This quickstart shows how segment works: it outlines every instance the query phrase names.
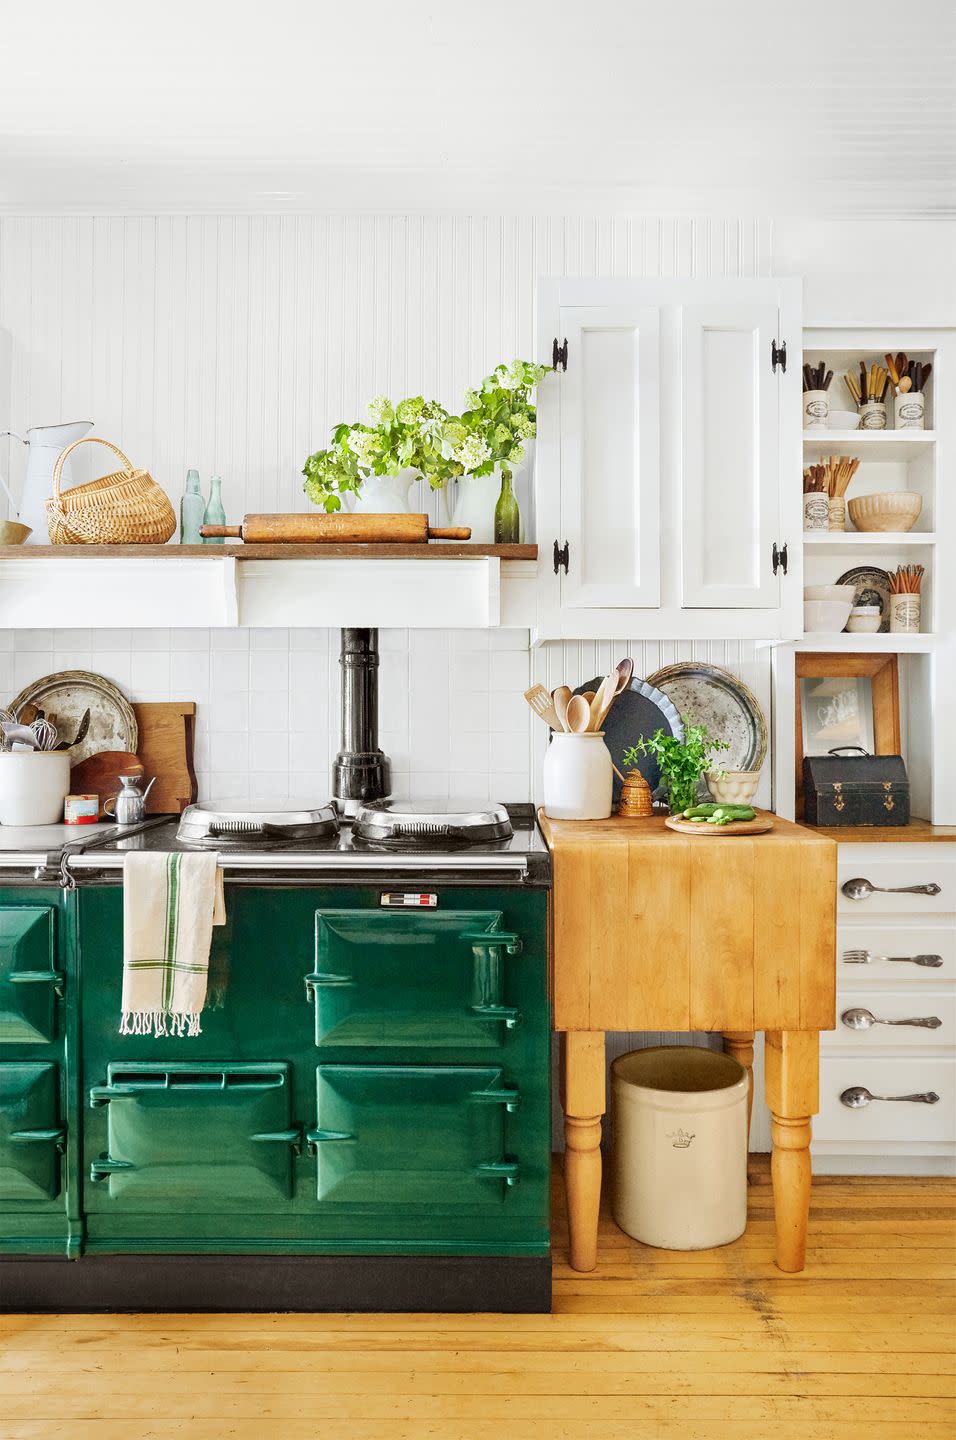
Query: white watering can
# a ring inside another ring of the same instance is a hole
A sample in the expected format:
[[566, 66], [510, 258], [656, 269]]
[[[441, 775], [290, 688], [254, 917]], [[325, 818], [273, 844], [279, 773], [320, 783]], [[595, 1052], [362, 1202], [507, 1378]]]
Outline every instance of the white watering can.
[[[17, 508], [8, 484], [0, 476], [0, 483], [15, 510], [19, 508], [19, 522], [33, 532], [25, 538], [27, 544], [49, 544], [49, 535], [44, 501], [52, 496], [52, 476], [56, 459], [66, 446], [88, 434], [93, 428], [92, 420], [29, 428], [24, 437], [12, 431], [0, 431], [0, 436], [8, 435], [29, 448], [26, 478], [20, 504]], [[61, 485], [67, 489], [70, 479], [70, 459], [64, 463]]]

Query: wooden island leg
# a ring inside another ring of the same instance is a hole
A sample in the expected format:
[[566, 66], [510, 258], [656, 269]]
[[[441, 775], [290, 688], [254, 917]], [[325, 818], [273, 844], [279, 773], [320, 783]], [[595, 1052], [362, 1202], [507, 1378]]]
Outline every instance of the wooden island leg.
[[780, 1031], [765, 1033], [765, 1091], [772, 1119], [771, 1131], [773, 1143], [771, 1169], [773, 1186], [776, 1236], [776, 1265], [785, 1272], [798, 1272], [804, 1268], [811, 1192], [811, 1160], [809, 1150], [811, 1135], [811, 1116], [817, 1112], [819, 1101], [819, 1036], [817, 1032]]
[[601, 1150], [601, 1124], [606, 1105], [604, 1032], [566, 1032], [562, 1037], [562, 1101], [565, 1113], [565, 1148], [564, 1173], [568, 1215], [570, 1265], [577, 1271], [591, 1271], [596, 1267], [598, 1225], [602, 1172]]
[[723, 1032], [724, 1050], [747, 1071], [749, 1084], [747, 1107], [748, 1150], [753, 1106], [754, 1084], [753, 1070], [754, 1056], [754, 1032]]

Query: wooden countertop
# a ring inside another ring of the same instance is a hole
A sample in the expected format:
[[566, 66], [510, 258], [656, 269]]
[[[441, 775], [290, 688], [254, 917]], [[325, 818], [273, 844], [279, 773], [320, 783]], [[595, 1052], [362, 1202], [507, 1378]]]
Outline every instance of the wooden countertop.
[[540, 825], [553, 856], [553, 943], [555, 1027], [560, 1030], [816, 1030], [833, 1028], [835, 1021], [835, 924], [837, 847], [831, 835], [775, 817], [773, 831], [754, 836], [700, 837], [668, 830], [662, 816], [582, 822], [553, 820], [540, 813]]
[[956, 825], [934, 825], [922, 819], [913, 819], [908, 825], [891, 827], [801, 827], [811, 830], [813, 834], [823, 835], [843, 844], [923, 843], [956, 842]]

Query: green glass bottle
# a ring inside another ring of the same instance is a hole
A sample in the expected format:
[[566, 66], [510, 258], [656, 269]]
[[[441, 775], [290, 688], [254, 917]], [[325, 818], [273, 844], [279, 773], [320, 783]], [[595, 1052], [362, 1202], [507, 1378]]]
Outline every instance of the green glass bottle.
[[518, 542], [520, 527], [520, 517], [518, 504], [512, 486], [512, 478], [510, 472], [502, 470], [501, 490], [495, 507], [494, 524], [494, 536], [496, 544], [513, 544]]

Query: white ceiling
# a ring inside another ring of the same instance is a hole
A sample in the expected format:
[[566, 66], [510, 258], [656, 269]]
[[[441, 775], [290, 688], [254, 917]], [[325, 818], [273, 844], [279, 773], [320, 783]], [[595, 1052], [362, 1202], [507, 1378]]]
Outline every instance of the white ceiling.
[[79, 7], [73, 0], [3, 6], [0, 78], [0, 208], [20, 211], [209, 208], [582, 208], [923, 217], [956, 216], [956, 2], [924, 0], [916, 7], [871, 0], [864, 6], [839, 0], [730, 0], [720, 7], [700, 0], [427, 0], [230, 0], [162, 0], [151, 5], [105, 0]]

